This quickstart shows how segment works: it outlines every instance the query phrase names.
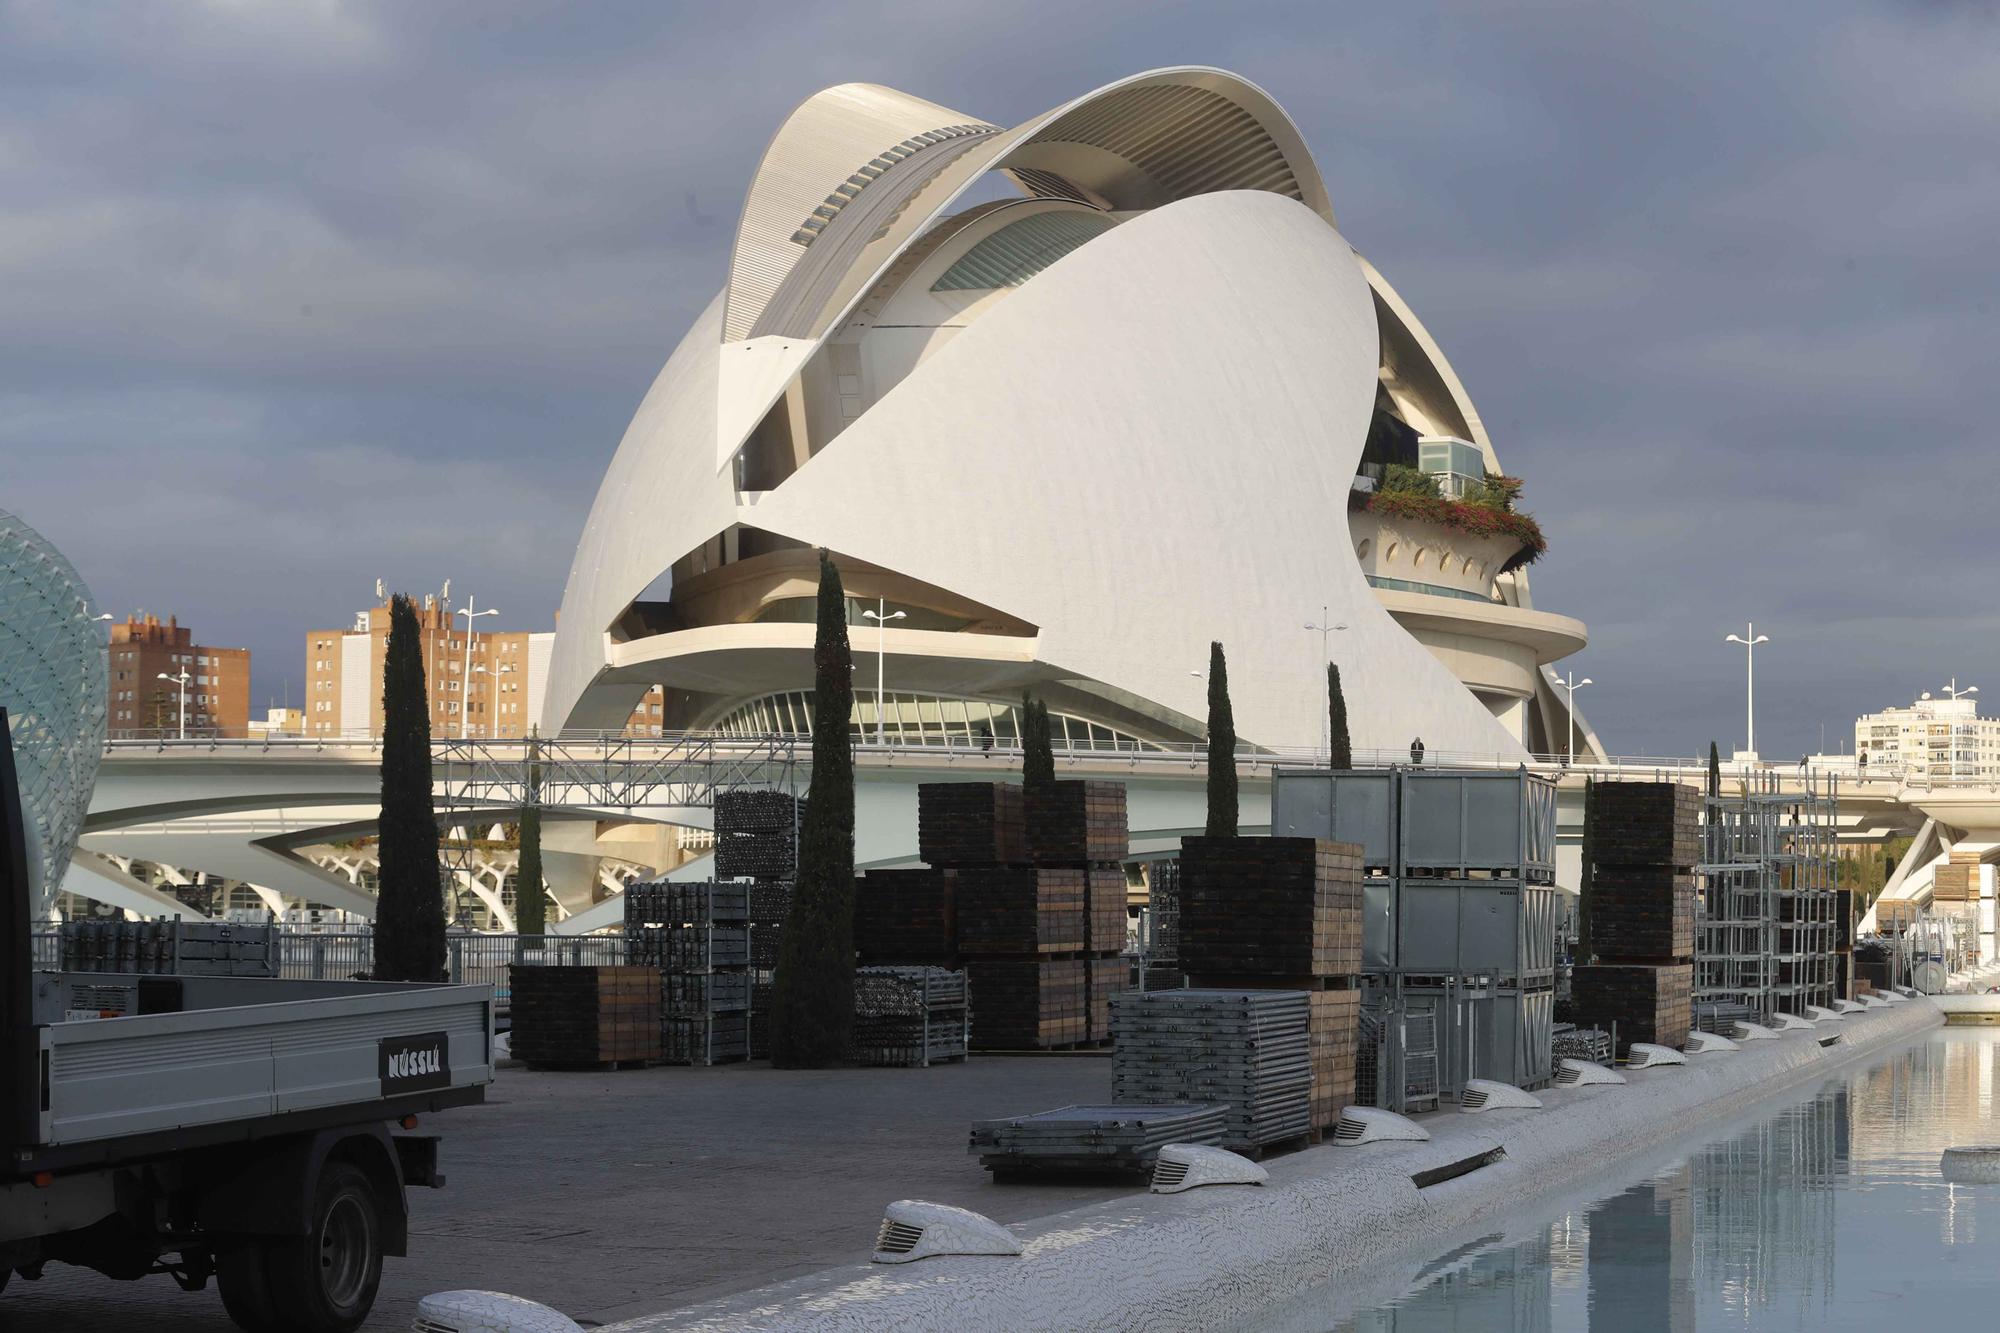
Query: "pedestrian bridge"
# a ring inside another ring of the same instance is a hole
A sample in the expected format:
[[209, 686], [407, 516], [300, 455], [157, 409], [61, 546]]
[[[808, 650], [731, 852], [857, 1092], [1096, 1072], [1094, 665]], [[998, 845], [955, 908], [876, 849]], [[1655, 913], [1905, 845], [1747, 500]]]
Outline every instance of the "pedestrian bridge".
[[[380, 741], [365, 739], [149, 739], [112, 741], [104, 755], [81, 843], [65, 888], [142, 914], [188, 913], [178, 901], [123, 872], [131, 860], [215, 874], [259, 886], [272, 904], [290, 898], [370, 917], [374, 901], [351, 868], [304, 850], [346, 847], [373, 834], [378, 813]], [[619, 881], [608, 866], [701, 874], [706, 857], [688, 855], [689, 832], [709, 829], [712, 792], [744, 784], [806, 790], [810, 753], [805, 737], [686, 733], [653, 738], [583, 733], [536, 739], [441, 740], [434, 743], [435, 798], [443, 823], [468, 827], [512, 821], [531, 802], [544, 811], [544, 869], [568, 930], [592, 929], [613, 919], [611, 910], [590, 911]], [[1969, 846], [1991, 847], [2000, 859], [2000, 785], [1916, 780], [1881, 772], [1838, 777], [1842, 840], [1873, 843], [1903, 833], [1920, 837], [1891, 886], [1894, 895], [1929, 902], [1930, 866]], [[1005, 777], [1019, 772], [1021, 751], [1008, 741], [974, 746], [881, 744], [864, 737], [856, 743], [858, 864], [906, 864], [915, 858], [915, 796], [921, 782]], [[1166, 851], [1205, 825], [1206, 752], [1202, 746], [1146, 746], [1058, 751], [1062, 775], [1126, 781], [1136, 855]], [[1627, 757], [1575, 764], [1535, 756], [1525, 766], [1559, 779], [1560, 883], [1575, 885], [1583, 779], [1707, 781], [1706, 764], [1696, 759]], [[1268, 829], [1270, 777], [1276, 769], [1324, 764], [1323, 751], [1244, 751], [1237, 759], [1243, 828]], [[1523, 766], [1520, 754], [1427, 753], [1426, 765], [1487, 768]], [[1783, 784], [1827, 781], [1824, 771], [1764, 765]], [[1363, 765], [1410, 763], [1409, 753], [1355, 754]]]

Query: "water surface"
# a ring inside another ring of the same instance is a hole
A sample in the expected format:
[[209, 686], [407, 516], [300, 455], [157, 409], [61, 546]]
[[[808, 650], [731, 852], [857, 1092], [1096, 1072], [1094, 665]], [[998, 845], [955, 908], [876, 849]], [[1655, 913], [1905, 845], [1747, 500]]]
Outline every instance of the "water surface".
[[2000, 1329], [2000, 1187], [1950, 1186], [1939, 1177], [1939, 1154], [1950, 1145], [2000, 1142], [1995, 1083], [2000, 1037], [1983, 1030], [1946, 1029], [1844, 1072], [1756, 1122], [1697, 1148], [1651, 1178], [1547, 1217], [1510, 1222], [1504, 1234], [1474, 1239], [1434, 1257], [1399, 1299], [1336, 1324], [1337, 1333], [1661, 1333], [1856, 1330], [1885, 1333]]

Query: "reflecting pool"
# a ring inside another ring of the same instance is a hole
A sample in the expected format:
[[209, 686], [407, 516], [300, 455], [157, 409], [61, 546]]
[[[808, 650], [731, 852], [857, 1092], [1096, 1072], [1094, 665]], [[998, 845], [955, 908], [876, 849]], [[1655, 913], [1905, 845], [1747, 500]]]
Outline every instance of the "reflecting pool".
[[[1939, 1176], [1940, 1154], [1951, 1145], [2000, 1142], [1996, 1080], [2000, 1035], [1977, 1029], [1949, 1029], [1856, 1066], [1745, 1127], [1740, 1125], [1634, 1184], [1517, 1221], [1500, 1234], [1465, 1239], [1418, 1270], [1407, 1292], [1389, 1304], [1336, 1320], [1280, 1319], [1282, 1326], [1373, 1333], [1496, 1330], [1506, 1333], [1689, 1333], [1693, 1330], [1869, 1330], [1873, 1333], [2000, 1329], [2000, 1186], [1950, 1185]], [[1337, 1296], [1318, 1308], [1338, 1310]]]

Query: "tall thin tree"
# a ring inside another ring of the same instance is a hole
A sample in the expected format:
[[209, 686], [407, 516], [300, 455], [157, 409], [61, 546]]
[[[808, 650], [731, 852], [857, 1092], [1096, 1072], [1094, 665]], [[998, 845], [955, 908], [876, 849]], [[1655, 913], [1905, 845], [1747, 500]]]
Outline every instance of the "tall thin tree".
[[1350, 770], [1353, 765], [1351, 744], [1349, 735], [1347, 710], [1337, 665], [1327, 663], [1327, 682], [1330, 734], [1330, 767], [1335, 770]]
[[1208, 678], [1208, 712], [1207, 837], [1236, 837], [1239, 829], [1238, 786], [1235, 762], [1236, 738], [1228, 689], [1226, 660], [1221, 642], [1212, 642]]
[[422, 631], [414, 604], [400, 593], [392, 601], [389, 633], [385, 649], [379, 835], [379, 884], [375, 936], [374, 974], [379, 980], [438, 981], [445, 979], [445, 913], [438, 825], [434, 806], [430, 726], [422, 652]]
[[538, 742], [531, 737], [529, 742], [528, 783], [528, 800], [520, 819], [515, 915], [517, 933], [524, 936], [546, 934], [546, 898], [543, 879], [539, 793], [541, 771]]
[[1717, 742], [1711, 741], [1708, 766], [1707, 787], [1707, 796], [1714, 798], [1720, 796], [1721, 780], [1721, 770]]
[[811, 779], [800, 834], [797, 882], [783, 932], [773, 998], [772, 1059], [780, 1067], [824, 1067], [841, 1061], [848, 1053], [854, 1011], [854, 789], [851, 723], [853, 704], [852, 663], [842, 582], [829, 552], [821, 551], [817, 615]]
[[1055, 774], [1051, 725], [1046, 704], [1024, 693], [1021, 711], [1021, 724], [1023, 751], [1023, 786], [1030, 789], [1046, 786], [1055, 782]]
[[1577, 964], [1589, 964], [1592, 959], [1591, 909], [1594, 892], [1594, 862], [1596, 807], [1595, 781], [1586, 777], [1583, 798], [1583, 826], [1580, 852], [1581, 866], [1577, 907], [1577, 940], [1573, 961]]

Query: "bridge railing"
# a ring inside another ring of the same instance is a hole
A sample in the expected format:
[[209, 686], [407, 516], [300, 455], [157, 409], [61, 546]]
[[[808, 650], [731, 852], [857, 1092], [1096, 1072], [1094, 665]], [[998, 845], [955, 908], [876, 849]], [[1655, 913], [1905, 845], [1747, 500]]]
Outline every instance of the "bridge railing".
[[[453, 770], [469, 794], [483, 784], [505, 789], [519, 784], [511, 774], [532, 758], [542, 766], [542, 783], [557, 788], [599, 788], [588, 803], [622, 805], [632, 784], [666, 779], [698, 765], [711, 771], [739, 767], [742, 781], [756, 781], [759, 767], [805, 762], [808, 737], [790, 733], [744, 734], [689, 730], [639, 737], [616, 731], [567, 730], [554, 735], [486, 738], [434, 738], [434, 761]], [[1695, 779], [1707, 773], [1707, 760], [1699, 756], [1647, 755], [1569, 756], [1565, 754], [1424, 749], [1420, 762], [1427, 767], [1510, 769], [1524, 765], [1538, 772], [1625, 778]], [[380, 738], [368, 735], [230, 737], [121, 732], [107, 741], [108, 754], [379, 754]], [[872, 732], [856, 732], [853, 752], [863, 764], [892, 766], [903, 762], [1015, 768], [1023, 755], [1018, 740], [997, 737], [876, 740]], [[1845, 787], [1940, 789], [2000, 786], [2000, 779], [1974, 774], [1938, 775], [1889, 763], [1863, 767], [1841, 756], [1828, 762], [1759, 761], [1754, 770], [1781, 776], [1837, 776]], [[1205, 741], [1155, 742], [1107, 739], [1096, 743], [1059, 743], [1054, 749], [1059, 766], [1114, 766], [1132, 771], [1201, 768], [1208, 762]], [[1235, 752], [1239, 771], [1254, 777], [1284, 767], [1324, 766], [1328, 754], [1322, 747], [1243, 747]], [[1364, 768], [1411, 764], [1413, 753], [1405, 748], [1353, 750], [1353, 761]], [[1739, 773], [1742, 765], [1725, 761], [1724, 774]]]
[[[446, 980], [465, 984], [490, 983], [503, 1005], [511, 993], [509, 968], [516, 965], [616, 966], [625, 962], [625, 942], [621, 936], [584, 936], [453, 933], [447, 935]], [[374, 936], [371, 930], [335, 931], [279, 931], [279, 976], [296, 980], [350, 980], [369, 975], [374, 964]], [[60, 934], [53, 930], [36, 930], [32, 936], [32, 955], [36, 969], [53, 970], [61, 966]]]

